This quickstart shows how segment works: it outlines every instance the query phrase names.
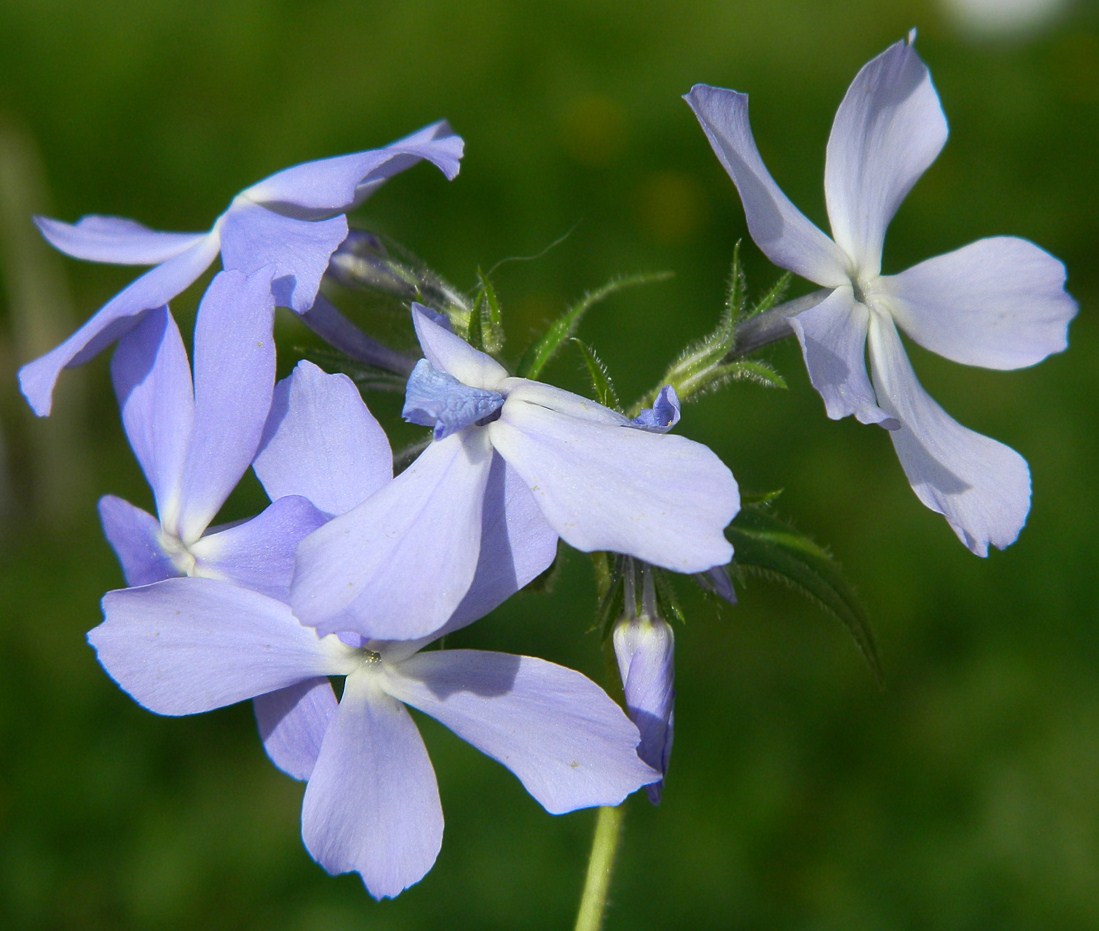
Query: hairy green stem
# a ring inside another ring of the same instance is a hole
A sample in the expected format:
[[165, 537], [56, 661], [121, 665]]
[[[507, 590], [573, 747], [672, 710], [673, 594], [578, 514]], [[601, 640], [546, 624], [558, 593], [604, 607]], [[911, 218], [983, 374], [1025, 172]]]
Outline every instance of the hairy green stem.
[[620, 843], [625, 812], [623, 804], [617, 807], [603, 807], [599, 808], [585, 884], [576, 919], [575, 931], [598, 931], [603, 926], [614, 865]]
[[731, 362], [749, 355], [764, 346], [794, 334], [789, 323], [790, 318], [822, 302], [830, 292], [825, 288], [810, 294], [782, 303], [756, 316], [750, 318], [736, 328], [734, 349], [726, 355], [722, 362]]

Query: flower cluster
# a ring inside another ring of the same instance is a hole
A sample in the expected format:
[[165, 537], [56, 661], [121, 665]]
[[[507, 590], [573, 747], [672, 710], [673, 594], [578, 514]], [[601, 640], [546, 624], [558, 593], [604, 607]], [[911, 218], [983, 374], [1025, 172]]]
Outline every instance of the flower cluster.
[[[511, 770], [547, 812], [617, 805], [642, 786], [659, 802], [672, 742], [674, 711], [673, 635], [658, 593], [660, 572], [691, 574], [729, 601], [732, 548], [724, 533], [742, 507], [734, 475], [708, 447], [670, 432], [681, 420], [680, 396], [667, 384], [629, 416], [605, 395], [607, 405], [508, 371], [453, 313], [420, 301], [441, 290], [411, 288], [383, 259], [371, 258], [371, 280], [405, 300], [423, 359], [406, 361], [358, 329], [320, 293], [322, 279], [348, 276], [347, 257], [362, 245], [345, 217], [383, 182], [422, 160], [455, 177], [464, 145], [444, 122], [380, 149], [302, 164], [242, 191], [206, 233], [164, 233], [115, 217], [36, 221], [48, 241], [72, 257], [151, 267], [63, 343], [19, 372], [22, 391], [37, 414], [48, 415], [58, 375], [117, 343], [110, 368], [126, 436], [152, 491], [155, 514], [108, 494], [99, 502], [100, 518], [128, 585], [103, 597], [103, 621], [87, 635], [106, 672], [138, 702], [159, 715], [190, 715], [251, 699], [264, 747], [275, 766], [305, 784], [301, 831], [310, 854], [330, 873], [358, 872], [374, 897], [395, 896], [429, 871], [441, 847], [443, 821], [435, 775], [407, 705], [432, 717]], [[749, 130], [745, 95], [699, 85], [687, 97], [743, 198], [750, 233], [768, 258], [825, 288], [809, 301], [773, 310], [800, 342], [811, 379], [831, 417], [854, 416], [887, 428], [915, 491], [978, 554], [1013, 541], [1029, 508], [1029, 473], [1019, 454], [954, 422], [922, 391], [908, 364], [896, 329], [953, 360], [997, 368], [1027, 366], [1064, 347], [1066, 325], [1075, 312], [1059, 262], [1022, 239], [990, 238], [889, 277], [880, 273], [887, 221], [946, 140], [946, 126], [925, 66], [902, 41], [861, 70], [839, 110], [828, 147], [826, 190], [834, 240], [824, 235], [788, 202], [763, 166]], [[483, 617], [548, 569], [563, 542], [580, 552], [617, 554], [603, 601], [623, 614], [605, 629], [620, 670], [625, 709], [585, 676], [538, 658], [440, 647], [441, 638]], [[407, 377], [403, 418], [428, 430], [418, 456], [395, 475], [390, 441], [351, 380], [303, 360], [277, 384], [273, 318], [285, 307], [331, 341], [365, 348], [365, 358]], [[200, 301], [190, 358], [168, 304], [220, 257], [221, 264]], [[250, 520], [217, 525], [223, 504], [251, 468], [271, 503]]]

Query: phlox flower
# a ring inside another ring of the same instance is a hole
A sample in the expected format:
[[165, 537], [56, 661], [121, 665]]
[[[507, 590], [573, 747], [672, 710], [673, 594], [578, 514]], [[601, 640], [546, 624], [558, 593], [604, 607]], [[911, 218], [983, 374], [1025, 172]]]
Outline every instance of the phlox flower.
[[[485, 564], [483, 529], [491, 519], [524, 530], [511, 535], [511, 555], [521, 540], [527, 561], [550, 565], [557, 536], [579, 550], [622, 552], [678, 572], [699, 572], [729, 561], [733, 551], [722, 532], [739, 508], [738, 486], [728, 468], [703, 444], [638, 427], [622, 415], [585, 398], [529, 379], [511, 377], [498, 362], [461, 340], [423, 306], [413, 304], [413, 320], [425, 356], [409, 380], [404, 417], [433, 429], [433, 440], [415, 462], [382, 491], [307, 537], [299, 548], [290, 601], [301, 621], [325, 633], [348, 629], [378, 639], [410, 639], [429, 635], [449, 619], [468, 594], [477, 566]], [[419, 592], [426, 585], [433, 594], [429, 603]]]
[[739, 190], [752, 238], [772, 262], [828, 289], [820, 302], [790, 318], [812, 382], [832, 419], [849, 416], [887, 428], [906, 475], [921, 502], [944, 516], [961, 541], [977, 555], [987, 555], [989, 543], [1001, 549], [1016, 540], [1030, 508], [1030, 478], [1026, 462], [1011, 448], [961, 426], [930, 398], [914, 376], [897, 328], [921, 345], [953, 361], [997, 370], [1030, 366], [1067, 346], [1067, 326], [1077, 306], [1064, 289], [1065, 273], [1061, 262], [1026, 240], [1010, 237], [987, 238], [921, 263], [895, 276], [880, 273], [886, 227], [907, 193], [939, 153], [947, 137], [947, 125], [928, 72], [910, 42], [898, 42], [861, 69], [837, 111], [827, 148], [824, 189], [833, 238], [826, 236], [787, 199], [765, 168], [750, 130], [747, 95], [699, 84], [686, 97], [717, 155]]
[[[22, 392], [36, 413], [43, 417], [50, 412], [54, 387], [62, 369], [85, 363], [133, 327], [148, 311], [164, 306], [198, 278], [220, 253], [224, 269], [251, 273], [264, 266], [274, 266], [271, 285], [276, 303], [303, 315], [311, 309], [331, 255], [349, 233], [345, 213], [362, 203], [386, 180], [424, 159], [436, 165], [449, 179], [457, 175], [463, 144], [445, 122], [436, 123], [381, 149], [300, 164], [277, 173], [239, 193], [207, 233], [157, 232], [131, 220], [106, 216], [87, 216], [73, 225], [42, 217], [35, 219], [46, 240], [61, 251], [76, 258], [105, 263], [154, 266], [107, 303], [75, 333], [52, 351], [23, 367], [19, 375]], [[232, 328], [224, 338], [237, 342]]]
[[[297, 542], [327, 519], [304, 496], [281, 497], [252, 520], [212, 530], [210, 525], [256, 455], [271, 408], [275, 369], [275, 348], [271, 334], [273, 307], [270, 267], [248, 276], [236, 271], [218, 273], [202, 300], [195, 335], [193, 376], [180, 333], [166, 307], [155, 309], [120, 340], [111, 368], [125, 431], [155, 498], [157, 517], [115, 496], [104, 496], [98, 505], [105, 532], [119, 558], [128, 584], [136, 586], [176, 576], [203, 576], [226, 579], [273, 596], [287, 598]], [[222, 335], [230, 326], [240, 339], [231, 343]]]

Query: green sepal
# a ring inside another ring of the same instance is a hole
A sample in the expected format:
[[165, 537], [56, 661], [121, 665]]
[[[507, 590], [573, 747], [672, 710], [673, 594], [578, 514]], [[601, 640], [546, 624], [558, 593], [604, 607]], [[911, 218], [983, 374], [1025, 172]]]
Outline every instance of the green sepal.
[[775, 282], [769, 290], [747, 311], [741, 310], [741, 315], [737, 322], [739, 323], [763, 313], [769, 310], [780, 302], [785, 296], [793, 277], [790, 272], [784, 272]]
[[588, 370], [596, 400], [604, 406], [616, 411], [621, 411], [620, 401], [609, 373], [606, 366], [592, 348], [576, 337], [571, 337], [570, 340], [580, 351]]
[[502, 313], [497, 294], [490, 278], [478, 269], [478, 287], [473, 297], [472, 308], [468, 320], [468, 341], [475, 348], [490, 354], [498, 353], [504, 346], [504, 335], [502, 323]]
[[572, 337], [584, 315], [596, 304], [614, 294], [627, 288], [666, 280], [671, 277], [671, 272], [646, 273], [613, 279], [601, 287], [583, 296], [580, 301], [568, 308], [563, 315], [553, 322], [543, 335], [525, 351], [517, 367], [517, 376], [535, 380], [549, 361], [554, 357], [566, 340]]
[[774, 515], [769, 504], [778, 496], [774, 494], [746, 503], [727, 531], [735, 551], [732, 567], [734, 581], [741, 574], [754, 574], [787, 584], [839, 620], [854, 640], [867, 663], [878, 687], [884, 686], [884, 674], [870, 622], [859, 599], [843, 577], [839, 566], [827, 551]]

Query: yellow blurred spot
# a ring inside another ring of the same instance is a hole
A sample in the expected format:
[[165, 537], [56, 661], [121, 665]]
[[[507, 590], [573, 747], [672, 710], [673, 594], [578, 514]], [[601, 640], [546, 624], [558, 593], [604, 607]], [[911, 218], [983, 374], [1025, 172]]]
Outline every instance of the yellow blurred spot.
[[639, 224], [645, 232], [660, 242], [669, 244], [682, 241], [700, 227], [705, 217], [706, 209], [706, 200], [698, 182], [689, 176], [674, 172], [659, 172], [648, 175], [638, 188], [636, 199]]

